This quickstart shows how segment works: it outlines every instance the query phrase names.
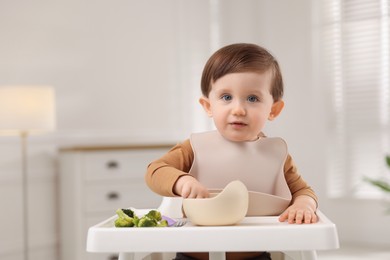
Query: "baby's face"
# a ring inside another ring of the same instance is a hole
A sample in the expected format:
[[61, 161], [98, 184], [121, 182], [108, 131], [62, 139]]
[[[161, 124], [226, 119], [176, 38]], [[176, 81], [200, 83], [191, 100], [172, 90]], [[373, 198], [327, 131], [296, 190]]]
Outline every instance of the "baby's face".
[[271, 73], [240, 72], [228, 74], [218, 79], [213, 85], [207, 101], [209, 102], [209, 114], [213, 119], [216, 127], [223, 136], [229, 140], [234, 141], [249, 141], [256, 140], [259, 134], [262, 130], [266, 122], [270, 117], [272, 106], [274, 102], [270, 92], [271, 84]]

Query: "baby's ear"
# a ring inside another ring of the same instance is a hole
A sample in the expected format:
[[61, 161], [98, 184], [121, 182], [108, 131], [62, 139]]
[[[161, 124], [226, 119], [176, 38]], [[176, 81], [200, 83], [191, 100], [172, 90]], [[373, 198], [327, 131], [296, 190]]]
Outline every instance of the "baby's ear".
[[212, 117], [212, 115], [210, 101], [207, 97], [203, 96], [199, 99], [199, 101], [205, 111], [209, 117]]
[[284, 107], [284, 102], [283, 100], [279, 100], [275, 102], [274, 102], [272, 106], [270, 114], [268, 118], [269, 120], [273, 120], [274, 119], [280, 114]]

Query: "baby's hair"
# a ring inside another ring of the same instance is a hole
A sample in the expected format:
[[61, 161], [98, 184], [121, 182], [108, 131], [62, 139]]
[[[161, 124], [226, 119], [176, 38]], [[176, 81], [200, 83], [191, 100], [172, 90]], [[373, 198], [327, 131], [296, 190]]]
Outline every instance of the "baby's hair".
[[217, 51], [210, 57], [205, 66], [202, 74], [201, 85], [202, 94], [207, 98], [211, 90], [211, 84], [223, 76], [231, 73], [246, 72], [253, 72], [264, 73], [269, 71], [272, 73], [271, 94], [275, 102], [279, 100], [283, 97], [283, 82], [280, 68], [276, 59], [264, 48], [254, 44], [242, 43], [238, 43], [223, 47]]

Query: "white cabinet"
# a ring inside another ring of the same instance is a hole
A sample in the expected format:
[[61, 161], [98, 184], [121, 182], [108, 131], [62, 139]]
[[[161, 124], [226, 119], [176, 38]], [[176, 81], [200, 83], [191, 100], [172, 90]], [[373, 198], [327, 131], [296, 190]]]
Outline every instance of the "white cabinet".
[[140, 146], [113, 147], [81, 147], [61, 149], [59, 154], [60, 172], [60, 242], [61, 260], [112, 260], [117, 258], [116, 254], [95, 254], [86, 252], [86, 240], [88, 228], [109, 217], [115, 215], [115, 210], [119, 208], [133, 207], [138, 208], [157, 208], [161, 202], [161, 197], [154, 193], [146, 186], [144, 177], [148, 163], [160, 157], [174, 145], [150, 145]]

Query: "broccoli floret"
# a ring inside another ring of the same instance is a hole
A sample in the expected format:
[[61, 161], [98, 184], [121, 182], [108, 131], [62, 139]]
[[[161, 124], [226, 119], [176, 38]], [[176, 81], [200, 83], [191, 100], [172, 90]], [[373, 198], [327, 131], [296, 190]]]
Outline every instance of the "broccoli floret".
[[151, 210], [145, 215], [148, 217], [157, 221], [157, 222], [160, 221], [161, 221], [162, 217], [160, 212], [156, 210]]
[[118, 209], [116, 212], [118, 216], [118, 217], [115, 221], [115, 227], [130, 227], [134, 226], [133, 220], [134, 219], [128, 216], [128, 215], [124, 213], [122, 209]]
[[130, 209], [122, 209], [123, 212], [127, 215], [132, 218], [134, 217], [134, 211]]
[[157, 222], [156, 220], [151, 218], [147, 216], [143, 216], [145, 217], [140, 218], [137, 226], [140, 227], [155, 227], [157, 226]]
[[115, 227], [166, 227], [168, 226], [168, 222], [166, 219], [162, 219], [161, 213], [159, 211], [155, 210], [150, 210], [147, 214], [140, 218], [130, 209], [119, 209], [115, 212], [117, 213], [118, 217], [115, 221]]
[[119, 228], [126, 227], [132, 227], [133, 225], [133, 223], [128, 221], [128, 220], [121, 218], [117, 218], [115, 221], [115, 227]]
[[140, 219], [139, 218], [137, 215], [134, 215], [133, 222], [135, 227], [137, 227]]
[[168, 227], [168, 223], [167, 220], [163, 219], [165, 220], [161, 220], [157, 225], [157, 227]]

